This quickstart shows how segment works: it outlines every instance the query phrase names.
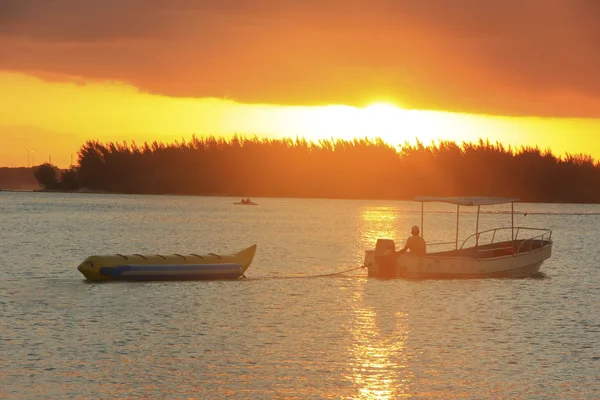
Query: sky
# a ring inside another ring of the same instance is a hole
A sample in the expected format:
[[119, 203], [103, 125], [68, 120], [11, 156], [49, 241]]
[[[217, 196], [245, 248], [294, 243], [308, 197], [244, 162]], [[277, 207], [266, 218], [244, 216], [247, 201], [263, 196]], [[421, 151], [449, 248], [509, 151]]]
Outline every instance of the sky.
[[461, 141], [482, 138], [512, 145], [536, 145], [560, 153], [585, 153], [600, 158], [596, 136], [600, 129], [600, 80], [596, 71], [600, 61], [600, 3], [595, 0], [345, 0], [168, 0], [0, 0], [0, 165], [21, 166], [50, 160], [61, 167], [68, 166], [85, 140], [141, 142], [157, 140], [169, 142], [197, 136], [238, 134], [277, 137], [335, 138], [380, 137], [393, 144], [419, 139], [424, 142], [441, 139]]

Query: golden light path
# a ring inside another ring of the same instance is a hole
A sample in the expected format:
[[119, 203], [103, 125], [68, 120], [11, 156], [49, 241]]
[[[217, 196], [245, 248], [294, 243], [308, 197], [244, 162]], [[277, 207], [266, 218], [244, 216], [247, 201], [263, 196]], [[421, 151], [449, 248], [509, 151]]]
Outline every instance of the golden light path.
[[[353, 384], [357, 398], [385, 400], [409, 397], [409, 386], [414, 378], [406, 346], [409, 338], [408, 315], [387, 298], [386, 292], [358, 290], [351, 294], [352, 311], [354, 316], [351, 325], [352, 344], [349, 349], [349, 372], [346, 378]], [[377, 238], [396, 238], [401, 235], [398, 230], [408, 218], [400, 212], [396, 206], [367, 206], [361, 212], [358, 222], [360, 238], [364, 246], [359, 246], [362, 250], [373, 247]]]

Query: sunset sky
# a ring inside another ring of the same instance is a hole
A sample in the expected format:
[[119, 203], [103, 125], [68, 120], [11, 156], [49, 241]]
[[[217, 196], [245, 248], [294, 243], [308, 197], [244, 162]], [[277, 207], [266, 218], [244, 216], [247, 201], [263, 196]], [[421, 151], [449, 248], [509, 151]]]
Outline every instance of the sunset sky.
[[418, 138], [426, 143], [439, 139], [474, 141], [481, 137], [511, 145], [537, 145], [559, 154], [584, 152], [600, 159], [600, 79], [597, 74], [600, 63], [600, 1], [592, 0], [355, 0], [168, 0], [0, 0], [0, 166], [20, 166], [49, 160], [65, 168], [85, 140], [141, 142], [159, 140], [168, 142], [192, 136], [241, 134], [277, 137], [335, 138], [380, 137], [393, 145]]

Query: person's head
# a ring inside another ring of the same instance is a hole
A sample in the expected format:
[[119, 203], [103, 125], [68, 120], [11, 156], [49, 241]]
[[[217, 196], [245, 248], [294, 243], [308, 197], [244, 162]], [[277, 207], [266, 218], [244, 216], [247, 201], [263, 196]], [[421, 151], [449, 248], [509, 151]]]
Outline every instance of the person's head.
[[411, 229], [411, 233], [414, 235], [419, 235], [420, 231], [418, 226], [413, 226]]

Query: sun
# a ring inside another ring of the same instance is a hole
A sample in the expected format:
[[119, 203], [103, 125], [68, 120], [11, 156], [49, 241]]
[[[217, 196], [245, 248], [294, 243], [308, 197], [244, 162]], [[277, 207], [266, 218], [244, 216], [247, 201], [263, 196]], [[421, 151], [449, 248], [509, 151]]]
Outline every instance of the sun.
[[467, 122], [460, 116], [453, 114], [423, 110], [416, 110], [406, 109], [390, 103], [382, 103], [378, 102], [369, 105], [363, 109], [364, 117], [364, 125], [370, 128], [372, 132], [371, 137], [380, 137], [389, 144], [402, 145], [406, 142], [415, 144], [417, 140], [424, 144], [428, 144], [446, 137], [458, 140], [463, 137], [463, 133], [469, 128]]
[[[271, 137], [301, 137], [314, 142], [322, 140], [339, 139], [352, 141], [357, 138], [380, 139], [394, 147], [402, 146], [406, 144], [415, 145], [418, 141], [426, 145], [445, 140], [451, 140], [456, 142], [477, 140], [478, 137], [492, 133], [489, 126], [482, 123], [481, 118], [470, 117], [461, 114], [428, 110], [408, 109], [391, 102], [376, 101], [362, 107], [343, 105], [305, 106], [281, 106], [269, 108], [269, 113], [248, 114], [246, 120], [268, 124], [267, 129], [260, 129]], [[232, 116], [227, 120], [239, 122], [245, 119]]]
[[360, 110], [364, 121], [363, 126], [370, 131], [368, 136], [373, 137], [379, 137], [385, 141], [390, 142], [397, 142], [399, 138], [403, 137], [402, 133], [407, 121], [407, 111], [390, 103], [374, 103]]
[[395, 115], [400, 111], [405, 111], [402, 107], [395, 105], [391, 103], [383, 102], [374, 102], [364, 107], [364, 111], [365, 110], [369, 112], [382, 114]]
[[311, 140], [332, 139], [352, 140], [356, 138], [380, 138], [389, 143], [396, 143], [404, 139], [402, 131], [407, 111], [393, 104], [377, 102], [364, 107], [357, 107], [341, 105], [334, 105], [298, 108], [292, 113], [288, 113], [284, 123], [288, 126], [293, 126], [299, 135]]

